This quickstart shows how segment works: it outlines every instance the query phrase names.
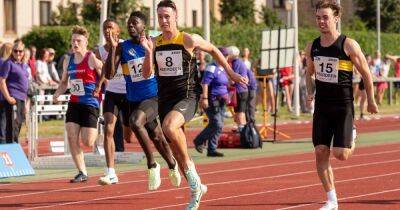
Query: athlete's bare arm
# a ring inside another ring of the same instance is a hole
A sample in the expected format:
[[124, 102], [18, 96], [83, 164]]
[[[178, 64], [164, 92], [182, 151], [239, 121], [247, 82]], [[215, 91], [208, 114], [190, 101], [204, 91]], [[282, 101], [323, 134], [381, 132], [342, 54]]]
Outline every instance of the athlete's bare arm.
[[363, 79], [364, 85], [366, 90], [368, 107], [367, 105], [367, 108], [368, 112], [372, 113], [376, 113], [378, 112], [378, 108], [375, 102], [374, 97], [374, 93], [372, 77], [369, 68], [368, 64], [364, 55], [359, 45], [355, 40], [348, 38], [347, 38], [344, 44], [344, 49], [346, 53], [350, 58], [352, 62], [355, 66], [361, 75]]
[[154, 45], [153, 41], [150, 37], [143, 34], [140, 39], [140, 43], [145, 50], [145, 57], [143, 62], [142, 71], [142, 76], [145, 78], [149, 78], [153, 73], [153, 51]]
[[310, 106], [314, 98], [314, 94], [312, 86], [313, 86], [312, 77], [315, 73], [315, 70], [313, 61], [311, 57], [311, 51], [312, 43], [308, 43], [305, 50], [306, 55], [306, 59], [307, 65], [305, 75], [306, 80], [307, 96], [307, 105]]
[[70, 61], [70, 56], [67, 55], [63, 61], [63, 71], [59, 86], [58, 87], [53, 96], [53, 101], [54, 103], [58, 103], [58, 98], [60, 95], [65, 93], [68, 87], [68, 76], [67, 71], [68, 65]]
[[208, 53], [215, 59], [217, 63], [223, 67], [226, 71], [229, 77], [234, 81], [238, 83], [240, 83], [244, 85], [247, 85], [248, 81], [248, 77], [243, 77], [238, 74], [234, 72], [222, 54], [214, 45], [209, 42], [205, 40], [200, 36], [196, 34], [192, 34], [192, 35], [185, 33], [184, 34], [184, 42], [185, 48], [191, 51], [191, 52], [196, 48]]
[[386, 54], [385, 57], [386, 57], [392, 61], [392, 62], [396, 62], [398, 58], [399, 60], [400, 56], [398, 56]]
[[95, 69], [96, 72], [99, 77], [101, 76], [101, 73], [103, 65], [102, 61], [96, 57], [97, 56], [93, 53], [91, 53], [88, 60], [88, 64], [91, 69]]

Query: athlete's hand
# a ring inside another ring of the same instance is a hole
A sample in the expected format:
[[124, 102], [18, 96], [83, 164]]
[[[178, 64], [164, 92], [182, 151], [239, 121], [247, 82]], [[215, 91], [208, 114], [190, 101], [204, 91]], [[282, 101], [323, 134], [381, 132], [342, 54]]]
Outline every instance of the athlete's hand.
[[201, 98], [200, 106], [205, 110], [206, 109], [209, 107], [208, 99], [204, 98]]
[[237, 73], [233, 73], [231, 76], [232, 81], [235, 81], [233, 82], [238, 83], [244, 85], [248, 85], [248, 79], [247, 77], [243, 77], [239, 74]]
[[94, 90], [93, 93], [94, 98], [95, 97], [99, 97], [99, 95], [101, 91], [101, 86], [97, 85], [96, 85]]
[[307, 99], [306, 104], [307, 108], [311, 108], [312, 103], [314, 99], [314, 95], [307, 95]]
[[140, 44], [144, 47], [146, 51], [152, 51], [153, 49], [153, 43], [150, 37], [148, 35], [147, 37], [145, 33], [143, 33], [140, 38]]
[[379, 112], [377, 104], [376, 105], [375, 101], [371, 101], [373, 102], [368, 102], [367, 109], [368, 112], [372, 114], [375, 114]]
[[55, 104], [59, 102], [58, 97], [59, 99], [59, 95], [58, 94], [54, 94], [53, 97], [53, 104]]
[[111, 29], [107, 29], [106, 31], [105, 38], [107, 42], [111, 44], [112, 47], [117, 47], [118, 43], [118, 37], [116, 33], [115, 35]]

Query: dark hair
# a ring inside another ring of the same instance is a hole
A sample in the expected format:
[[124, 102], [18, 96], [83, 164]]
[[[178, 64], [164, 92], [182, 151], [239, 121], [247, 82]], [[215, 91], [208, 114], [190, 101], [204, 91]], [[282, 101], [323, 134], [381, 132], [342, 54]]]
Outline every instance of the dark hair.
[[40, 50], [39, 49], [38, 58], [39, 60], [43, 59], [45, 54], [47, 54], [45, 53], [49, 51], [45, 48], [44, 48]]
[[103, 22], [103, 26], [105, 23], [112, 22], [116, 24], [118, 23], [113, 19], [111, 18], [108, 18]]
[[316, 11], [320, 9], [323, 9], [328, 8], [332, 9], [334, 16], [341, 16], [342, 10], [341, 6], [335, 1], [329, 0], [322, 0], [318, 1], [315, 7]]
[[167, 7], [172, 8], [176, 13], [177, 9], [176, 4], [171, 0], [163, 0], [159, 2], [157, 6], [157, 10], [158, 9], [161, 7]]
[[147, 18], [145, 14], [140, 11], [135, 11], [131, 13], [129, 18], [133, 17], [137, 17], [143, 21], [145, 25], [146, 23], [147, 25]]

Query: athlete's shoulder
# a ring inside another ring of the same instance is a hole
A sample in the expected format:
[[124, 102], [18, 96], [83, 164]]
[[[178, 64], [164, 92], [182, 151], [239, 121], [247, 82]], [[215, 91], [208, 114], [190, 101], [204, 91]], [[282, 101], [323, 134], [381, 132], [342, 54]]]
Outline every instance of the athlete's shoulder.
[[348, 55], [352, 54], [357, 53], [362, 50], [361, 49], [361, 48], [359, 44], [356, 40], [347, 37], [344, 42], [344, 50]]

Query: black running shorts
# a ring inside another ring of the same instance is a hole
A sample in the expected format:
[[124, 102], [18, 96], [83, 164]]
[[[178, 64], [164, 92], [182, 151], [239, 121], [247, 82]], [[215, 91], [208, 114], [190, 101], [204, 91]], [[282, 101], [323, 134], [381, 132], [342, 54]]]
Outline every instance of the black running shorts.
[[160, 122], [162, 123], [165, 118], [169, 112], [174, 110], [175, 111], [179, 112], [184, 116], [185, 122], [189, 122], [194, 116], [197, 110], [199, 97], [198, 98], [198, 94], [193, 93], [188, 95], [190, 96], [188, 97], [182, 98], [178, 98], [171, 100], [167, 101], [159, 101], [159, 110]]
[[99, 115], [99, 109], [92, 106], [90, 106], [82, 104], [70, 102], [68, 104], [68, 108], [66, 114], [66, 123], [70, 122], [75, 123], [83, 127], [93, 128], [97, 128], [97, 124]]
[[316, 102], [314, 114], [313, 119], [313, 123], [312, 138], [314, 146], [323, 145], [344, 148], [351, 148], [352, 144], [353, 134], [354, 106], [352, 101], [339, 104], [330, 104], [326, 102]]
[[126, 94], [113, 93], [113, 92], [106, 91], [105, 96], [105, 98], [103, 104], [103, 112], [106, 113], [108, 112], [114, 114], [112, 115], [117, 116], [120, 111], [122, 112], [122, 118], [124, 127], [125, 126], [129, 126], [129, 106], [128, 102], [126, 98]]
[[247, 109], [248, 93], [249, 92], [244, 92], [240, 93], [237, 93], [237, 105], [234, 109], [235, 112], [241, 112], [245, 113]]
[[143, 101], [139, 102], [129, 102], [129, 119], [133, 117], [132, 115], [136, 110], [140, 110], [144, 112], [146, 115], [146, 122], [145, 126], [148, 131], [153, 130], [157, 127], [158, 123], [157, 121], [158, 111], [158, 98], [156, 97], [152, 97], [154, 98], [147, 99]]

